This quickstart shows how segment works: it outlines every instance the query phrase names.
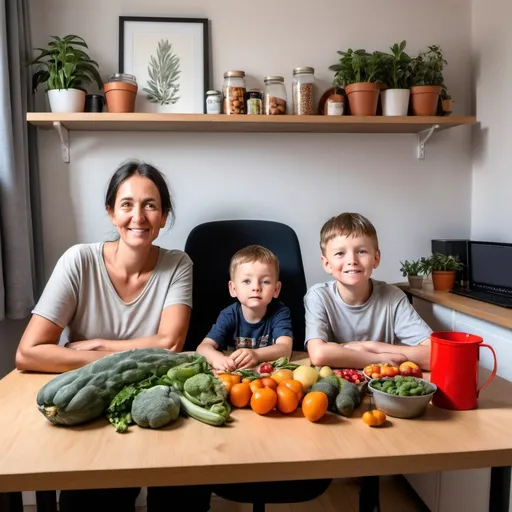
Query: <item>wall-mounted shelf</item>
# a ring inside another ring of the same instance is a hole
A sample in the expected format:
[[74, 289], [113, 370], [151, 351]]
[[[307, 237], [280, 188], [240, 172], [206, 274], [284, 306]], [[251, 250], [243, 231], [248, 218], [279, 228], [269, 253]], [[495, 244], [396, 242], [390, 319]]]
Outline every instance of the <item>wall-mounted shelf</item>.
[[141, 113], [116, 114], [110, 113], [72, 113], [68, 114], [50, 113], [27, 113], [27, 122], [44, 129], [57, 129], [63, 146], [63, 156], [65, 147], [69, 149], [68, 131], [154, 131], [264, 133], [371, 133], [375, 134], [404, 133], [417, 134], [418, 158], [423, 158], [424, 145], [434, 130], [441, 130], [463, 125], [471, 125], [476, 123], [476, 118], [472, 116], [440, 117], [420, 117], [416, 116], [394, 117], [377, 116], [373, 117], [345, 116], [303, 116], [287, 115], [283, 116], [245, 115], [240, 116], [193, 114], [163, 114]]

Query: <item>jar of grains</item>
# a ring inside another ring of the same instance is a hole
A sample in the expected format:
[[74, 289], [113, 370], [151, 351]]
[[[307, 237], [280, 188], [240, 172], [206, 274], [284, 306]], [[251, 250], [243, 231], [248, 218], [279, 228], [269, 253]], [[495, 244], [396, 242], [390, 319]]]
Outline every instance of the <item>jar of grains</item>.
[[217, 90], [208, 90], [206, 93], [206, 114], [220, 114], [222, 110], [222, 93]]
[[264, 114], [269, 115], [281, 115], [286, 114], [287, 95], [283, 77], [279, 76], [267, 76], [264, 80], [265, 85], [264, 98]]
[[298, 67], [293, 70], [292, 97], [293, 95], [293, 113], [296, 115], [313, 115], [313, 97], [314, 75], [314, 68], [310, 67]]
[[245, 81], [245, 71], [232, 70], [224, 73], [223, 95], [224, 97], [224, 114], [246, 114], [245, 105], [246, 88]]

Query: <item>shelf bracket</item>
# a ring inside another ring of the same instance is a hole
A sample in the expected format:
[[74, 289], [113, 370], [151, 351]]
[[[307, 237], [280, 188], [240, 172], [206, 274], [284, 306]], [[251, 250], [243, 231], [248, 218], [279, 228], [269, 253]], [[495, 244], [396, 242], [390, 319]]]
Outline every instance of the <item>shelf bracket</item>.
[[435, 130], [439, 128], [439, 124], [434, 124], [431, 128], [420, 131], [417, 136], [418, 138], [418, 151], [417, 158], [423, 160], [425, 159], [425, 145], [430, 138], [433, 134]]
[[61, 143], [61, 149], [63, 161], [66, 163], [70, 163], [70, 153], [69, 138], [69, 134], [67, 128], [62, 125], [60, 121], [54, 121], [53, 123], [54, 129], [58, 132]]

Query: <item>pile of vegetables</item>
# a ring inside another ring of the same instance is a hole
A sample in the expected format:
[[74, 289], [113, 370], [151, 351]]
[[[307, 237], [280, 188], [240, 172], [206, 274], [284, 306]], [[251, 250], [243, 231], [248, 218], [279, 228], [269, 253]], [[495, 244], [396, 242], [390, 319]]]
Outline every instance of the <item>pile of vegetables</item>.
[[45, 385], [36, 396], [39, 409], [49, 421], [55, 424], [74, 425], [90, 421], [104, 414], [114, 426], [117, 432], [125, 432], [129, 426], [135, 423], [142, 427], [160, 428], [177, 419], [180, 412], [211, 425], [220, 426], [230, 419], [230, 406], [226, 399], [228, 394], [221, 382], [212, 375], [211, 368], [203, 357], [196, 354], [178, 354], [162, 349], [151, 348], [132, 350], [111, 355], [78, 369], [59, 375]]

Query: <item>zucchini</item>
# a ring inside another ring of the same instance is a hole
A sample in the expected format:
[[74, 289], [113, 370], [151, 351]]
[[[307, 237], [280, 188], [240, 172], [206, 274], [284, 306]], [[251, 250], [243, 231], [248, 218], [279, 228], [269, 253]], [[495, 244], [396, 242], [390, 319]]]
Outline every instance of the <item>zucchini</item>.
[[194, 361], [201, 356], [195, 355], [178, 354], [164, 349], [152, 348], [131, 350], [112, 354], [78, 369], [59, 375], [47, 383], [38, 393], [37, 400], [38, 408], [49, 421], [55, 424], [73, 425], [87, 422], [99, 416], [106, 410], [117, 393], [127, 386], [141, 381], [153, 375], [160, 377], [166, 374], [169, 369], [180, 364]]
[[215, 426], [222, 426], [225, 422], [225, 418], [219, 414], [215, 413], [193, 403], [187, 398], [180, 394], [181, 410], [191, 417], [197, 420], [210, 425]]

